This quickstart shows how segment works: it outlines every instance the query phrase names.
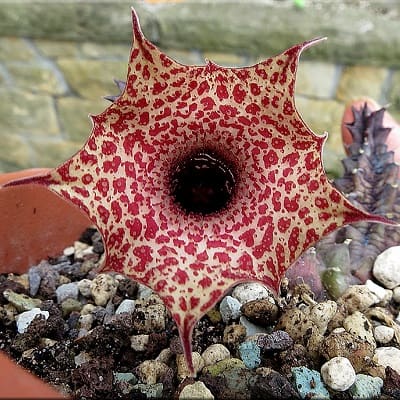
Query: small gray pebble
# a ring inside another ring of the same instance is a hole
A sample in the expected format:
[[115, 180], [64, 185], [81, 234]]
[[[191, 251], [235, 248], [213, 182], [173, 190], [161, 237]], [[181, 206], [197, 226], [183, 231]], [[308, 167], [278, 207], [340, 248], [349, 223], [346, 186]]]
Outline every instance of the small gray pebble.
[[31, 296], [35, 296], [37, 293], [39, 289], [41, 281], [41, 276], [38, 266], [31, 267], [28, 272], [29, 286], [30, 294]]
[[128, 313], [133, 313], [135, 309], [135, 301], [130, 299], [126, 299], [121, 302], [116, 311], [115, 314]]
[[60, 285], [56, 290], [57, 301], [59, 305], [60, 304], [67, 299], [72, 299], [76, 300], [78, 299], [79, 291], [78, 286], [76, 282], [70, 282], [72, 283], [68, 283]]
[[68, 277], [72, 280], [76, 280], [81, 279], [86, 275], [86, 271], [82, 267], [82, 263], [78, 262], [71, 264], [68, 262], [63, 262], [65, 263], [61, 263], [56, 266], [57, 270], [59, 273]]
[[166, 310], [164, 304], [155, 304], [145, 307], [140, 307], [136, 309], [139, 312], [143, 312], [144, 316], [144, 320], [136, 319], [133, 322], [133, 327], [138, 330], [138, 333], [145, 334], [149, 334], [155, 331], [161, 331], [165, 329], [166, 323]]
[[146, 395], [148, 399], [153, 398], [162, 398], [163, 387], [163, 383], [158, 383], [154, 384], [137, 384], [133, 386], [133, 389], [138, 390], [142, 393]]
[[145, 360], [138, 365], [135, 369], [135, 373], [141, 382], [147, 384], [155, 384], [159, 382], [162, 377], [166, 374], [169, 368], [167, 365], [159, 361], [153, 360]]
[[226, 323], [230, 322], [231, 320], [235, 320], [239, 318], [241, 314], [241, 304], [237, 299], [230, 296], [225, 296], [221, 302], [220, 305], [219, 310], [221, 314], [222, 320]]

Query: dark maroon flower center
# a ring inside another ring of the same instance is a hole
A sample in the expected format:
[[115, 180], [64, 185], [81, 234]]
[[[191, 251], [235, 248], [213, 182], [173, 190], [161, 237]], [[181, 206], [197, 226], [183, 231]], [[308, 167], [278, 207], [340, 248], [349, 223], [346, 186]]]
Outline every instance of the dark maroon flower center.
[[171, 176], [171, 193], [176, 203], [187, 213], [193, 213], [205, 215], [220, 211], [226, 207], [231, 200], [234, 193], [236, 178], [233, 166], [225, 158], [213, 151], [207, 149], [195, 152], [175, 163], [172, 169]]

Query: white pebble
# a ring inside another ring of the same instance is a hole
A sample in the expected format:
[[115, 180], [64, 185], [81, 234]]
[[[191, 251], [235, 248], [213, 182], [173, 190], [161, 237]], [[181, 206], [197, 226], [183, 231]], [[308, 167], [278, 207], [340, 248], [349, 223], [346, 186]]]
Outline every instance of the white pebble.
[[330, 300], [318, 303], [312, 306], [309, 314], [310, 318], [319, 329], [319, 333], [323, 335], [326, 331], [328, 325], [330, 321], [337, 312], [337, 303]]
[[374, 327], [374, 336], [377, 342], [382, 344], [386, 344], [390, 342], [393, 338], [395, 332], [393, 328], [387, 326], [381, 325]]
[[356, 374], [354, 369], [350, 362], [347, 358], [343, 357], [335, 357], [323, 364], [321, 368], [321, 375], [323, 380], [327, 386], [334, 390], [339, 391], [344, 391], [351, 387], [354, 383], [356, 379]]
[[78, 259], [81, 259], [87, 256], [94, 254], [93, 247], [94, 246], [90, 246], [86, 249], [75, 253], [75, 257]]
[[210, 390], [208, 389], [202, 381], [197, 381], [192, 384], [189, 384], [184, 387], [179, 395], [178, 399], [181, 400], [193, 399], [210, 400], [214, 400], [214, 397]]
[[250, 301], [255, 300], [267, 299], [268, 298], [271, 302], [275, 303], [273, 296], [269, 290], [263, 285], [255, 282], [246, 283], [240, 284], [233, 289], [232, 293], [232, 297], [236, 298], [242, 305]]
[[334, 334], [340, 334], [346, 332], [345, 328], [342, 327], [338, 327], [332, 330], [333, 335]]
[[227, 323], [231, 321], [239, 318], [241, 314], [240, 307], [241, 309], [241, 303], [235, 298], [231, 296], [225, 296], [223, 300], [221, 301], [219, 309], [222, 318], [225, 323]]
[[400, 303], [400, 286], [399, 286], [395, 288], [394, 288], [392, 292], [393, 294], [393, 299], [396, 303]]
[[157, 361], [159, 361], [169, 365], [171, 360], [174, 356], [174, 353], [168, 348], [164, 348], [155, 359]]
[[203, 358], [205, 366], [214, 365], [212, 364], [218, 363], [217, 362], [230, 357], [230, 352], [224, 345], [220, 344], [215, 344], [208, 346], [201, 355]]
[[131, 348], [136, 351], [140, 352], [145, 351], [149, 341], [149, 335], [145, 334], [141, 334], [139, 335], [134, 335], [130, 337], [131, 344]]
[[18, 333], [22, 333], [26, 332], [27, 328], [37, 315], [43, 315], [46, 320], [47, 320], [49, 316], [49, 312], [47, 311], [43, 311], [39, 308], [32, 308], [31, 310], [23, 312], [16, 317], [16, 321]]
[[351, 285], [342, 295], [339, 299], [340, 303], [346, 304], [346, 307], [349, 313], [351, 313], [355, 311], [359, 311], [363, 312], [371, 306], [379, 302], [379, 300], [375, 294], [365, 285]]
[[93, 298], [96, 305], [102, 306], [106, 305], [109, 300], [113, 297], [117, 290], [118, 285], [114, 278], [110, 275], [106, 274], [98, 274], [92, 282], [91, 285], [91, 294]]
[[380, 254], [376, 259], [373, 268], [373, 273], [374, 277], [388, 289], [392, 289], [400, 285], [400, 246], [394, 246], [389, 248]]
[[82, 296], [87, 297], [85, 298], [91, 297], [91, 287], [92, 281], [88, 279], [85, 278], [85, 279], [80, 280], [77, 284], [79, 291], [80, 292]]
[[135, 301], [130, 299], [124, 299], [120, 304], [117, 309], [115, 313], [115, 314], [128, 313], [133, 313], [135, 309]]
[[80, 313], [82, 315], [90, 314], [94, 312], [96, 312], [95, 311], [97, 307], [94, 305], [90, 303], [88, 303], [83, 306]]
[[[176, 356], [177, 374], [178, 378], [181, 380], [189, 376], [191, 376], [191, 373], [188, 368], [186, 362], [185, 358], [183, 354], [177, 354]], [[201, 371], [204, 366], [204, 361], [200, 354], [197, 352], [192, 352], [192, 357], [194, 370], [195, 374], [196, 374]]]
[[118, 273], [119, 274], [114, 275], [114, 278], [119, 284], [122, 280], [123, 282], [126, 278], [127, 277], [123, 275]]
[[395, 370], [400, 375], [400, 349], [393, 347], [380, 347], [375, 350], [374, 357], [373, 356], [374, 361], [383, 366], [386, 367], [388, 366]]
[[165, 364], [159, 361], [151, 360], [145, 360], [137, 366], [135, 371], [140, 381], [148, 385], [156, 384], [159, 380], [167, 371], [169, 367]]
[[360, 339], [369, 343], [376, 348], [376, 342], [373, 333], [373, 329], [371, 324], [369, 320], [365, 316], [365, 315], [358, 311], [345, 318], [343, 322], [343, 326], [346, 330], [348, 332], [354, 336]]
[[89, 246], [88, 244], [81, 242], [77, 241], [74, 243], [75, 257], [76, 259], [80, 259], [84, 258], [85, 255], [88, 255], [93, 254], [93, 246]]
[[91, 329], [94, 319], [94, 318], [93, 314], [81, 314], [78, 321], [79, 323], [79, 328], [88, 331]]
[[60, 304], [65, 300], [69, 298], [74, 299], [78, 299], [79, 291], [78, 287], [76, 282], [73, 282], [69, 283], [63, 284], [57, 287], [56, 292], [57, 300], [58, 304]]
[[378, 300], [377, 303], [383, 302], [386, 303], [390, 301], [393, 295], [391, 290], [387, 289], [386, 289], [370, 280], [367, 280], [365, 284], [368, 289], [376, 296]]
[[67, 257], [74, 255], [75, 251], [74, 247], [72, 246], [70, 246], [66, 248], [63, 251], [63, 255]]
[[80, 241], [75, 241], [74, 244], [75, 253], [77, 251], [81, 251], [86, 249], [90, 246], [88, 244]]

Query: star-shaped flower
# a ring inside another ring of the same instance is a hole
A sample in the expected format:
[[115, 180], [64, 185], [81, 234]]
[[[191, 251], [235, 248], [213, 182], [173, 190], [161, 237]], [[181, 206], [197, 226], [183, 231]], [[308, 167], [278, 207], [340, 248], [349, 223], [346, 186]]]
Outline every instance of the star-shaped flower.
[[92, 117], [93, 129], [87, 142], [79, 152], [48, 175], [33, 180], [46, 186], [85, 211], [103, 235], [106, 251], [105, 269], [120, 272], [149, 287], [159, 294], [172, 315], [179, 329], [189, 367], [193, 371], [191, 355], [191, 336], [194, 325], [232, 286], [244, 281], [259, 281], [276, 292], [287, 268], [308, 248], [323, 236], [342, 225], [361, 220], [385, 221], [383, 217], [373, 216], [354, 207], [330, 183], [324, 173], [320, 155], [326, 136], [317, 136], [310, 131], [297, 112], [294, 99], [295, 81], [298, 59], [302, 51], [319, 40], [314, 40], [293, 47], [277, 56], [246, 68], [227, 68], [208, 62], [203, 66], [190, 66], [179, 64], [160, 51], [142, 35], [137, 17], [133, 11], [134, 44], [131, 51], [126, 85], [118, 85], [124, 90], [103, 113]]

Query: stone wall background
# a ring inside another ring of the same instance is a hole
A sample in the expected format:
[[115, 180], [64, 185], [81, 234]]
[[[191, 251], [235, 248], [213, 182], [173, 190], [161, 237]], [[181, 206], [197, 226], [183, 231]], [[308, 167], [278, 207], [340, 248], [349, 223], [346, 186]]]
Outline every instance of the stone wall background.
[[[377, 9], [371, 1], [334, 2], [309, 0], [304, 8], [296, 8], [290, 0], [228, 1], [186, 1], [161, 3], [134, 2], [145, 34], [171, 56], [181, 62], [191, 64], [203, 64], [205, 57], [221, 65], [240, 66], [254, 64], [259, 60], [278, 53], [299, 42], [318, 36], [329, 36], [329, 40], [305, 52], [301, 59], [297, 84], [297, 106], [304, 119], [317, 134], [328, 130], [330, 135], [324, 156], [327, 170], [334, 175], [338, 173], [343, 152], [340, 137], [340, 122], [345, 103], [354, 98], [369, 96], [383, 104], [391, 103], [389, 110], [400, 119], [400, 33], [398, 26], [400, 7], [397, 1], [380, 1]], [[111, 80], [125, 78], [131, 39], [130, 1], [62, 1], [22, 1], [14, 0], [0, 4], [0, 160], [0, 172], [32, 167], [53, 167], [66, 159], [79, 149], [90, 133], [91, 125], [88, 115], [103, 111], [108, 103], [102, 96], [119, 92]]]

